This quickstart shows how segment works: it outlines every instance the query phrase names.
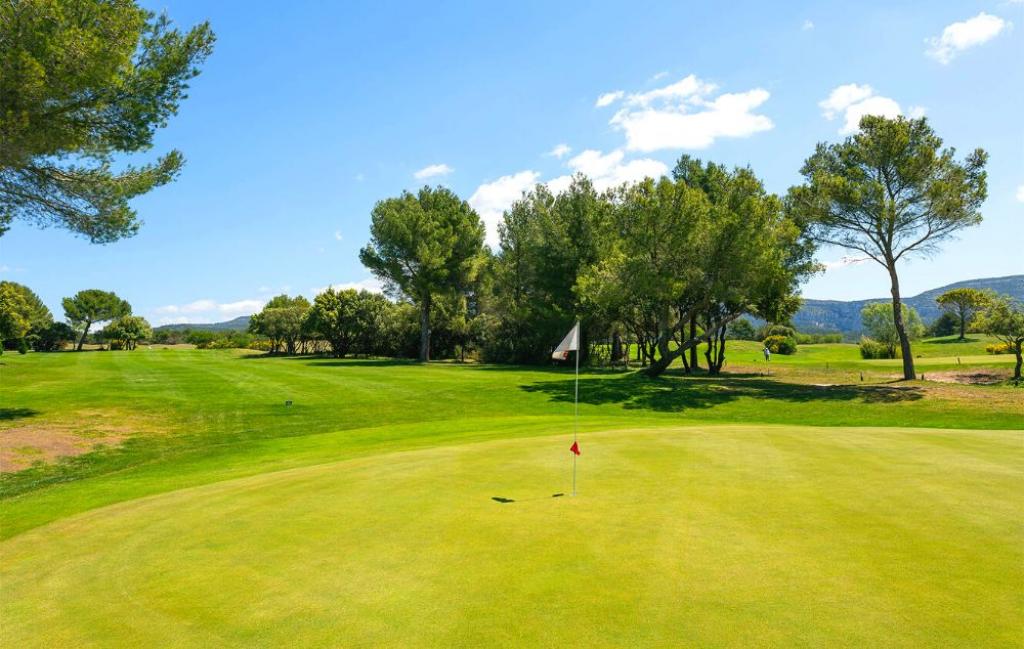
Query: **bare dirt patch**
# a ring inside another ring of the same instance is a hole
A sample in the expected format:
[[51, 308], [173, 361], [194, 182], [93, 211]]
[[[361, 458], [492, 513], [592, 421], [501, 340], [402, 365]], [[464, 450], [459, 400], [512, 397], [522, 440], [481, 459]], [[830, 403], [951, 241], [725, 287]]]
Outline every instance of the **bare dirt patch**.
[[72, 426], [52, 424], [48, 425], [26, 425], [0, 430], [0, 473], [9, 473], [19, 471], [29, 467], [38, 462], [51, 463], [63, 457], [80, 455], [93, 450], [99, 445], [116, 445], [125, 439], [127, 435], [112, 431], [103, 431], [92, 429], [88, 431], [76, 431]]
[[1009, 378], [1010, 374], [1004, 371], [979, 369], [967, 372], [963, 371], [952, 371], [929, 373], [925, 375], [928, 380], [946, 383], [954, 383], [974, 385], [986, 385], [997, 384], [1002, 382]]

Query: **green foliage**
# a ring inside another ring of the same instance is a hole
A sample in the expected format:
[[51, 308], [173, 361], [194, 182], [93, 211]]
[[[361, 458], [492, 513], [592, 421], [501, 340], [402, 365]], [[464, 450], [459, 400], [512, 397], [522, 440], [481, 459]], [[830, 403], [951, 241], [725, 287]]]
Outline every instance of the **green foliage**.
[[[900, 336], [896, 327], [892, 305], [888, 303], [880, 302], [866, 305], [861, 312], [862, 327], [866, 335], [876, 342], [886, 346], [888, 355], [884, 358], [897, 358], [897, 349], [900, 345]], [[916, 310], [905, 304], [901, 304], [902, 316], [905, 328], [906, 334], [910, 340], [918, 340], [924, 336], [925, 328]]]
[[1015, 381], [1020, 381], [1022, 377], [1022, 366], [1024, 366], [1024, 323], [1024, 305], [1005, 295], [991, 296], [978, 322], [978, 327], [984, 330], [1009, 347], [1016, 357], [1016, 362], [1013, 377]]
[[298, 344], [303, 337], [306, 318], [311, 305], [305, 297], [301, 296], [292, 297], [282, 294], [271, 299], [258, 314], [253, 315], [249, 327], [249, 332], [265, 336], [271, 340], [271, 354], [282, 350], [288, 354], [295, 354], [298, 350]]
[[333, 356], [342, 358], [351, 353], [369, 356], [392, 352], [393, 341], [388, 338], [389, 322], [394, 315], [394, 306], [382, 295], [363, 290], [348, 289], [335, 291], [332, 287], [316, 296], [307, 318], [307, 324], [311, 330], [323, 337], [329, 345]]
[[37, 331], [33, 339], [33, 347], [36, 351], [43, 352], [51, 352], [58, 351], [75, 340], [75, 333], [71, 326], [63, 322], [55, 322], [50, 323], [48, 326]]
[[893, 359], [899, 357], [899, 351], [895, 346], [877, 341], [867, 337], [862, 337], [859, 346], [860, 356], [865, 359]]
[[742, 340], [758, 340], [757, 333], [752, 323], [747, 318], [741, 318], [729, 324], [727, 331], [727, 336], [729, 339]]
[[787, 325], [767, 323], [758, 334], [761, 339], [771, 336], [776, 336], [796, 338], [797, 334], [795, 329]]
[[20, 341], [30, 334], [34, 334], [47, 327], [53, 321], [50, 311], [34, 292], [26, 286], [11, 281], [0, 281], [0, 344], [10, 341], [19, 346], [15, 341]]
[[[626, 323], [651, 342], [658, 354], [648, 369], [650, 375], [658, 375], [676, 358], [705, 339], [717, 347], [727, 324], [746, 313], [773, 320], [786, 320], [799, 305], [796, 288], [814, 267], [811, 261], [812, 246], [803, 238], [801, 225], [786, 218], [777, 198], [768, 194], [749, 168], [730, 170], [684, 157], [677, 168], [677, 179], [645, 180], [615, 193], [613, 216], [609, 223], [608, 252], [579, 279], [577, 289], [584, 302], [615, 320]], [[712, 373], [725, 357], [716, 348]], [[688, 327], [695, 320], [702, 333], [694, 336]]]
[[131, 314], [131, 307], [127, 301], [121, 299], [114, 292], [108, 292], [97, 289], [89, 289], [78, 292], [75, 296], [62, 299], [62, 303], [67, 321], [76, 329], [81, 331], [77, 349], [81, 350], [92, 324], [115, 319]]
[[608, 324], [608, 317], [580, 292], [577, 284], [586, 270], [601, 259], [607, 248], [606, 226], [613, 208], [608, 197], [598, 194], [589, 180], [578, 174], [563, 192], [555, 196], [545, 186], [538, 186], [507, 210], [499, 227], [500, 251], [494, 260], [493, 309], [500, 323], [486, 338], [483, 353], [490, 360], [521, 363], [548, 363], [552, 349], [578, 317], [583, 319], [582, 362], [587, 363], [589, 336], [601, 334]]
[[843, 339], [843, 334], [839, 333], [805, 333], [795, 332], [795, 339], [799, 345], [818, 344], [842, 343]]
[[782, 335], [772, 334], [763, 340], [763, 344], [774, 354], [791, 355], [797, 353], [797, 342], [795, 337]]
[[135, 349], [138, 342], [152, 338], [152, 328], [144, 317], [127, 315], [116, 319], [106, 326], [100, 334], [102, 338], [110, 343], [112, 349], [122, 349], [130, 351]]
[[993, 296], [991, 292], [970, 288], [956, 288], [945, 292], [936, 298], [936, 302], [946, 314], [951, 314], [957, 319], [959, 326], [959, 334], [962, 341], [965, 337], [965, 333], [972, 319], [981, 310], [992, 300]]
[[[810, 224], [813, 236], [820, 242], [854, 250], [884, 266], [890, 276], [894, 305], [899, 303], [898, 261], [906, 256], [931, 253], [960, 230], [980, 223], [982, 217], [979, 210], [987, 194], [985, 166], [988, 154], [978, 148], [959, 163], [952, 148], [942, 149], [942, 142], [925, 119], [888, 118], [868, 115], [862, 118], [859, 132], [840, 143], [829, 145], [820, 143], [801, 169], [806, 184], [790, 189], [787, 204], [794, 218]], [[896, 333], [904, 352], [910, 351], [910, 336], [902, 322], [895, 322]], [[912, 353], [904, 353], [903, 361], [905, 379], [915, 379]]]
[[927, 335], [934, 337], [942, 337], [951, 335], [958, 332], [960, 324], [960, 319], [954, 314], [950, 312], [944, 312], [930, 324], [927, 329]]
[[406, 297], [419, 307], [421, 328], [420, 360], [425, 361], [430, 358], [430, 314], [435, 301], [464, 293], [476, 277], [484, 258], [482, 250], [485, 229], [475, 211], [449, 189], [424, 187], [415, 195], [404, 191], [401, 196], [377, 202], [372, 212], [371, 242], [360, 251], [360, 261], [384, 282], [390, 294]]
[[143, 9], [133, 1], [73, 0], [33, 0], [0, 4], [0, 233], [15, 217], [44, 226], [55, 225], [84, 236], [98, 244], [135, 234], [140, 224], [129, 200], [173, 179], [183, 164], [182, 154], [173, 150], [151, 164], [114, 168], [115, 154], [138, 154], [152, 147], [154, 135], [175, 114], [200, 63], [210, 54], [215, 37], [206, 22], [185, 33], [173, 29], [168, 19]]

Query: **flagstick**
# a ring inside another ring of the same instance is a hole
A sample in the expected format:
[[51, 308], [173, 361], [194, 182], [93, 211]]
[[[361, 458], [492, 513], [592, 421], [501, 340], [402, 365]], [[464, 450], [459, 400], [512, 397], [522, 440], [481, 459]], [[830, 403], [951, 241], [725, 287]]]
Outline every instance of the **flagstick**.
[[[580, 347], [579, 332], [577, 328], [577, 338], [575, 366], [575, 387], [574, 410], [574, 446], [577, 442], [578, 432], [578, 379], [579, 365]], [[576, 496], [576, 476], [577, 454], [573, 452], [573, 486], [572, 495]], [[577, 322], [577, 327], [580, 325]]]

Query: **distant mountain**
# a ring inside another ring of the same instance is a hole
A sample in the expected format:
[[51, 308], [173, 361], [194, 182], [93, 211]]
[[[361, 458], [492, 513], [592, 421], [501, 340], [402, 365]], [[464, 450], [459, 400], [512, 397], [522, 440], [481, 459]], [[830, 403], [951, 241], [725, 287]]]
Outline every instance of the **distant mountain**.
[[[800, 332], [841, 332], [847, 334], [857, 333], [861, 330], [860, 311], [866, 304], [877, 302], [889, 302], [892, 298], [888, 296], [875, 299], [852, 301], [818, 300], [807, 299], [793, 319], [793, 324]], [[998, 293], [1007, 294], [1024, 302], [1024, 274], [1004, 277], [975, 279], [958, 282], [924, 292], [915, 296], [902, 298], [904, 302], [916, 309], [926, 324], [938, 318], [941, 312], [934, 299], [949, 289], [965, 287], [992, 290]]]
[[[820, 300], [806, 299], [793, 320], [794, 327], [803, 332], [841, 332], [845, 334], [856, 334], [861, 330], [860, 311], [867, 304], [875, 302], [888, 302], [891, 298], [887, 296], [875, 299], [852, 301]], [[927, 291], [915, 296], [904, 298], [904, 302], [916, 309], [926, 324], [936, 319], [941, 312], [935, 302], [935, 297], [952, 288], [967, 287], [992, 290], [999, 293], [1010, 295], [1024, 302], [1024, 274], [999, 278], [986, 278], [962, 281]], [[251, 316], [241, 316], [230, 321], [216, 323], [173, 324], [156, 327], [156, 330], [182, 330], [187, 329], [205, 331], [247, 330]]]
[[227, 331], [231, 330], [242, 331], [247, 331], [251, 316], [241, 316], [229, 321], [216, 323], [191, 323], [171, 324], [159, 326], [154, 328], [155, 331], [179, 331], [187, 329], [195, 331]]

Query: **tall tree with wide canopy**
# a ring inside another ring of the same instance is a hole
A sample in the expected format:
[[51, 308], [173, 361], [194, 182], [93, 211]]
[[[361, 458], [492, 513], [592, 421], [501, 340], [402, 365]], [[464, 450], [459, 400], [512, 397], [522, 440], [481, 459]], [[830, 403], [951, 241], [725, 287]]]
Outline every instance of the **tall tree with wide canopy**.
[[183, 156], [173, 150], [147, 165], [113, 167], [116, 154], [137, 154], [151, 148], [155, 131], [164, 126], [186, 96], [189, 80], [198, 74], [198, 67], [212, 50], [214, 35], [206, 22], [184, 33], [173, 28], [167, 18], [143, 9], [133, 0], [17, 0], [0, 3], [0, 235], [16, 217], [38, 225], [63, 227], [96, 243], [106, 243], [135, 234], [141, 223], [128, 201], [172, 180], [182, 168]]
[[259, 313], [253, 315], [248, 326], [250, 332], [266, 336], [271, 340], [272, 352], [276, 352], [283, 345], [287, 354], [296, 354], [297, 344], [302, 336], [308, 313], [311, 306], [309, 301], [301, 295], [293, 297], [283, 294], [271, 299]]
[[140, 316], [125, 315], [113, 321], [105, 327], [101, 333], [103, 338], [109, 342], [111, 346], [130, 351], [135, 349], [138, 341], [150, 339], [153, 334], [152, 328], [147, 320]]
[[900, 342], [905, 380], [916, 378], [911, 344], [902, 315], [900, 289], [897, 265], [904, 257], [916, 254], [930, 254], [960, 230], [980, 223], [982, 218], [979, 209], [987, 193], [985, 166], [988, 154], [977, 148], [959, 163], [952, 148], [942, 148], [942, 142], [925, 119], [886, 118], [875, 116], [864, 116], [858, 133], [837, 144], [820, 144], [801, 170], [806, 183], [790, 190], [788, 200], [790, 208], [813, 225], [814, 236], [819, 242], [854, 250], [882, 265], [890, 277], [893, 315]]
[[983, 309], [993, 297], [989, 292], [967, 287], [962, 287], [949, 290], [938, 296], [935, 301], [945, 312], [950, 313], [957, 318], [959, 325], [959, 340], [965, 340], [965, 336], [967, 325], [977, 313]]
[[75, 296], [64, 298], [62, 303], [67, 321], [81, 333], [75, 350], [81, 351], [91, 326], [96, 323], [115, 319], [131, 314], [131, 306], [127, 301], [120, 298], [114, 293], [95, 289], [89, 289], [78, 292]]
[[0, 281], [0, 343], [6, 340], [20, 339], [31, 333], [37, 333], [47, 328], [52, 322], [52, 316], [49, 310], [39, 297], [30, 289], [26, 286], [15, 282], [5, 281]]
[[1015, 355], [1016, 360], [1013, 377], [1018, 383], [1022, 377], [1022, 366], [1024, 366], [1024, 305], [1009, 296], [999, 295], [992, 298], [981, 315], [979, 326], [988, 333], [1007, 345]]
[[[577, 288], [582, 298], [612, 308], [624, 304], [647, 313], [654, 324], [656, 357], [646, 370], [650, 376], [659, 376], [673, 361], [701, 342], [716, 340], [715, 366], [720, 367], [725, 358], [722, 347], [726, 325], [748, 312], [773, 321], [783, 320], [800, 305], [795, 293], [801, 281], [815, 268], [811, 260], [813, 248], [803, 235], [803, 227], [786, 216], [778, 198], [768, 194], [750, 169], [726, 170], [717, 165], [696, 165], [690, 176], [677, 179], [647, 180], [619, 190], [610, 235], [613, 251], [581, 278]], [[692, 332], [689, 325], [695, 318], [700, 322], [700, 332]]]
[[467, 290], [483, 262], [484, 227], [478, 215], [469, 205], [450, 190], [441, 186], [434, 188], [424, 187], [415, 195], [409, 192], [378, 202], [372, 211], [371, 240], [360, 252], [360, 261], [383, 281], [389, 294], [406, 297], [415, 303], [420, 313], [420, 339], [419, 360], [424, 362], [430, 359], [431, 312], [436, 297], [455, 295]]
[[581, 361], [586, 361], [590, 334], [603, 328], [604, 323], [598, 321], [599, 311], [586, 309], [573, 289], [579, 277], [604, 254], [606, 225], [612, 210], [608, 197], [598, 193], [587, 178], [577, 174], [566, 189], [556, 195], [541, 184], [517, 201], [506, 211], [499, 227], [500, 249], [494, 261], [494, 306], [502, 318], [501, 336], [506, 343], [502, 360], [516, 362], [549, 362], [551, 349], [577, 317], [582, 319]]

